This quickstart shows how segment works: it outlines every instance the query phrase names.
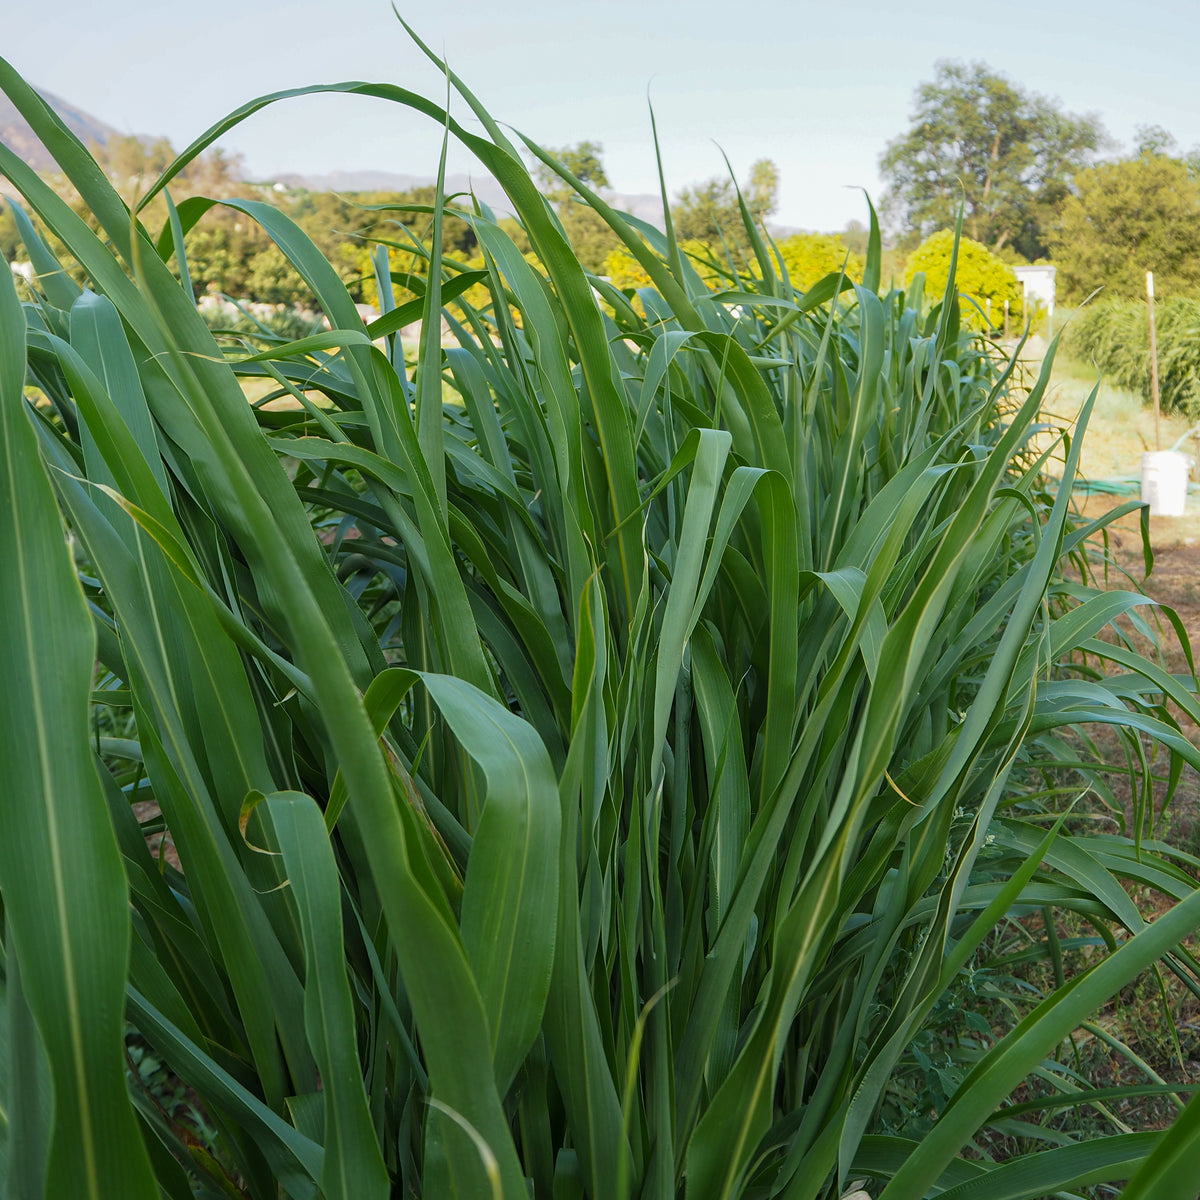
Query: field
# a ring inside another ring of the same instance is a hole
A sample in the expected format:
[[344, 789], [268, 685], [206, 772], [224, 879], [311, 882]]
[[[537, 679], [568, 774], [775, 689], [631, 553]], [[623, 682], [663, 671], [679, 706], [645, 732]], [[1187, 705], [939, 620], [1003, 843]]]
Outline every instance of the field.
[[[40, 225], [20, 214], [34, 282], [0, 281], [0, 602], [15, 635], [0, 641], [5, 1027], [3, 1158], [14, 1193], [119, 1200], [382, 1200], [397, 1194], [470, 1200], [836, 1200], [858, 1183], [876, 1200], [1035, 1200], [1054, 1194], [1175, 1200], [1200, 1147], [1190, 1025], [1200, 974], [1190, 941], [1200, 916], [1191, 827], [1161, 812], [1170, 792], [1190, 817], [1200, 701], [1175, 649], [1162, 668], [1144, 595], [1118, 582], [1137, 564], [1135, 530], [1078, 512], [1057, 476], [1122, 474], [1143, 421], [1117, 394], [1102, 396], [1098, 442], [1055, 444], [1041, 417], [1049, 404], [1086, 423], [1077, 370], [1017, 373], [963, 324], [956, 297], [882, 289], [879, 226], [873, 221], [861, 285], [834, 272], [801, 293], [780, 271], [747, 209], [736, 260], [699, 273], [672, 236], [621, 216], [532, 144], [517, 145], [452, 75], [484, 133], [468, 132], [432, 101], [383, 85], [347, 85], [427, 113], [507, 188], [531, 250], [485, 213], [462, 210], [484, 251], [482, 267], [443, 257], [438, 198], [417, 298], [365, 325], [340, 276], [286, 214], [256, 201], [226, 201], [263, 228], [310, 285], [331, 326], [301, 338], [213, 339], [188, 287], [187, 240], [209, 209], [195, 196], [147, 231], [23, 80], [0, 65], [0, 80], [85, 198], [99, 233], [2, 146], [0, 162]], [[624, 291], [587, 272], [529, 174], [528, 155], [544, 160], [635, 257], [650, 284]], [[291, 402], [257, 406], [267, 375]], [[248, 105], [190, 148], [193, 155], [252, 110]], [[1088, 554], [1109, 537], [1111, 569]]]

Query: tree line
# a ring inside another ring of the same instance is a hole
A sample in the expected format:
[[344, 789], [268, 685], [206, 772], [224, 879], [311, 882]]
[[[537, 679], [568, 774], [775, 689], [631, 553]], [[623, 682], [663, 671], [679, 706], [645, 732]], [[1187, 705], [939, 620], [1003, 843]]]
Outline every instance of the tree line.
[[1066, 113], [1059, 103], [1027, 91], [982, 63], [940, 62], [933, 80], [919, 85], [909, 128], [889, 143], [879, 163], [887, 188], [883, 203], [903, 245], [911, 246], [937, 230], [953, 227], [961, 205], [965, 233], [997, 255], [1018, 263], [1050, 259], [1058, 268], [1058, 291], [1066, 302], [1078, 302], [1100, 287], [1111, 298], [1132, 299], [1144, 294], [1146, 270], [1153, 270], [1161, 292], [1179, 294], [1200, 293], [1200, 152], [1182, 153], [1171, 135], [1157, 125], [1140, 129], [1132, 154], [1120, 154], [1096, 115]]
[[[962, 208], [964, 235], [1006, 264], [1052, 260], [1058, 267], [1058, 295], [1071, 304], [1102, 287], [1109, 298], [1131, 300], [1143, 294], [1145, 272], [1152, 269], [1163, 295], [1200, 295], [1200, 152], [1183, 153], [1168, 132], [1156, 126], [1142, 129], [1132, 153], [1120, 155], [1095, 114], [1072, 114], [979, 63], [939, 62], [933, 79], [918, 86], [908, 128], [888, 144], [879, 161], [886, 188], [881, 205], [892, 239], [884, 276], [912, 278], [904, 266], [938, 257], [937, 244], [921, 256], [915, 253], [931, 236], [953, 227]], [[435, 188], [341, 194], [245, 183], [240, 159], [215, 150], [193, 162], [171, 187], [176, 202], [191, 194], [225, 198], [252, 194], [284, 208], [335, 266], [356, 300], [371, 304], [379, 299], [371, 248], [389, 244], [398, 294], [406, 271], [421, 272], [432, 223]], [[755, 270], [742, 216], [743, 207], [766, 232], [778, 205], [779, 168], [762, 158], [741, 181], [717, 176], [679, 191], [670, 210], [676, 236], [715, 287], [736, 271]], [[187, 243], [188, 267], [197, 296], [212, 292], [273, 304], [304, 304], [309, 297], [301, 279], [259, 226], [237, 211], [217, 206], [191, 231]], [[599, 215], [553, 169], [537, 161], [534, 172], [584, 267], [627, 288], [646, 283], [636, 263]], [[859, 222], [838, 233], [775, 233], [774, 248], [794, 285], [803, 289], [830, 271], [860, 272], [867, 234]], [[135, 201], [174, 156], [170, 143], [122, 136], [95, 150], [100, 163], [125, 199]], [[571, 174], [593, 190], [610, 186], [599, 142], [584, 141], [549, 151]], [[442, 253], [468, 266], [483, 262], [470, 223], [448, 214], [442, 226]], [[13, 214], [0, 206], [0, 250], [11, 260], [20, 252]], [[144, 216], [151, 229], [167, 220], [161, 197]], [[64, 178], [55, 181], [85, 219], [90, 215]], [[523, 232], [513, 220], [509, 233], [528, 252]], [[997, 304], [1011, 284], [993, 287]]]

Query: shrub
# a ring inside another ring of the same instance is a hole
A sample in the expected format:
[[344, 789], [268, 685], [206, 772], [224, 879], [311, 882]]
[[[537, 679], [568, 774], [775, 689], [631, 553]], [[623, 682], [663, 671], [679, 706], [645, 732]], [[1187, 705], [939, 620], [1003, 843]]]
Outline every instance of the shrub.
[[[1011, 319], [1018, 322], [1022, 316], [1022, 291], [1010, 266], [977, 242], [963, 236], [959, 241], [957, 268], [955, 278], [958, 291], [965, 300], [963, 310], [965, 322], [973, 329], [997, 328], [1003, 324], [1004, 301], [1009, 300]], [[925, 276], [925, 294], [933, 298], [942, 296], [947, 285], [955, 239], [953, 231], [944, 230], [930, 236], [909, 256], [905, 271], [905, 285], [909, 287], [918, 273]]]
[[[1009, 1121], [1007, 1099], [1033, 1074], [1066, 1106], [1106, 1102], [1054, 1057], [1080, 1022], [1155, 962], [1195, 982], [1182, 942], [1200, 919], [1193, 860], [1154, 842], [1154, 774], [1200, 761], [1164, 706], [1200, 718], [1185, 682], [1101, 635], [1147, 602], [1139, 593], [1092, 592], [1077, 575], [1089, 531], [1072, 525], [1069, 488], [1049, 497], [1031, 443], [1050, 364], [1027, 397], [960, 321], [957, 302], [919, 311], [880, 287], [877, 252], [858, 287], [827, 276], [798, 298], [768, 266], [723, 299], [661, 234], [628, 223], [580, 188], [648, 275], [641, 306], [581, 268], [508, 137], [456, 80], [488, 136], [467, 132], [435, 104], [386, 84], [337, 86], [423, 110], [469, 147], [509, 192], [534, 260], [485, 214], [471, 218], [486, 264], [479, 273], [442, 261], [436, 208], [424, 294], [365, 327], [338, 273], [284, 214], [259, 202], [229, 201], [267, 233], [310, 286], [331, 328], [255, 355], [217, 343], [179, 280], [198, 204], [152, 239], [30, 87], [1, 65], [0, 83], [87, 198], [102, 239], [3, 146], [0, 166], [89, 277], [81, 291], [26, 226], [39, 284], [20, 299], [7, 273], [0, 285], [0, 601], [12, 635], [0, 640], [0, 874], [11, 1069], [2, 1077], [12, 1191], [103, 1200], [214, 1195], [325, 1197], [837, 1197], [851, 1178], [874, 1177], [890, 1200], [934, 1194], [1036, 1196], [1132, 1176], [1144, 1197], [1195, 1123], [1131, 1134], [1115, 1119], [1087, 1146], [1021, 1116], [1043, 1154], [1006, 1165], [965, 1152]], [[962, 971], [986, 968], [992, 931], [1033, 912], [1075, 915], [1097, 932], [1084, 956], [1047, 929], [1029, 939], [1058, 985], [1012, 1029], [972, 1028], [949, 1069], [932, 1059]], [[1075, 734], [1097, 720], [1129, 737], [1136, 824], [1101, 836], [1057, 810], [1110, 775]], [[187, 1087], [218, 1145], [203, 1146], [125, 1072], [126, 1035]], [[939, 1072], [921, 1141], [890, 1135], [878, 1116], [894, 1085], [928, 1063]], [[292, 410], [247, 405], [240, 381], [269, 377]], [[420, 317], [423, 341], [414, 370], [393, 340]], [[1136, 884], [1165, 897], [1147, 925], [1129, 897]]]
[[805, 292], [826, 275], [839, 272], [844, 264], [848, 278], [861, 282], [865, 265], [861, 256], [850, 252], [840, 236], [835, 234], [801, 233], [778, 240], [776, 247], [792, 285]]

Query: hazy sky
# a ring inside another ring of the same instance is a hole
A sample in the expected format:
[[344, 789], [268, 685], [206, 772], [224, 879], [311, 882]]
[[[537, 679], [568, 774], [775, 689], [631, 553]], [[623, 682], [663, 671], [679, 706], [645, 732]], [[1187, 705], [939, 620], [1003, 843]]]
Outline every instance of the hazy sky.
[[[1116, 140], [1127, 143], [1138, 125], [1164, 125], [1185, 148], [1200, 144], [1200, 10], [1197, 0], [1143, 0], [1139, 3], [1008, 0], [1001, 5], [863, 0], [848, 3], [627, 0], [505, 3], [397, 4], [420, 35], [441, 52], [496, 117], [546, 145], [598, 139], [614, 187], [625, 192], [657, 191], [646, 91], [654, 104], [670, 190], [724, 171], [718, 143], [740, 175], [756, 157], [773, 157], [781, 171], [780, 224], [832, 230], [866, 214], [858, 187], [879, 196], [878, 158], [887, 141], [906, 128], [915, 89], [940, 58], [981, 59], [1029, 90], [1055, 97], [1071, 113], [1095, 112]], [[123, 131], [165, 135], [181, 147], [223, 114], [254, 95], [303, 84], [358, 79], [398, 83], [438, 99], [445, 82], [410, 41], [385, 0], [264, 0], [198, 5], [192, 0], [0, 0], [0, 50], [26, 77]], [[441, 131], [426, 119], [381, 101], [337, 96], [294, 100], [254, 116], [221, 143], [243, 155], [252, 175], [367, 169], [434, 174]], [[452, 154], [451, 170], [472, 170], [474, 160], [463, 151]]]

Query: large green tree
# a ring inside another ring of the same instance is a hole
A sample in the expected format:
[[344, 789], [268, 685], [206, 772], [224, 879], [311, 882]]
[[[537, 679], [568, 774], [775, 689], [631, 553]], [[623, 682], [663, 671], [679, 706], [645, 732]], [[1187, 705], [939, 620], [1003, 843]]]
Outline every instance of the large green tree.
[[954, 225], [960, 205], [965, 203], [965, 233], [995, 252], [1007, 247], [1032, 260], [1046, 254], [1046, 234], [1057, 206], [1070, 194], [1070, 181], [1077, 171], [1089, 165], [1106, 137], [1097, 117], [1066, 114], [1055, 101], [1025, 91], [984, 64], [943, 61], [936, 64], [934, 80], [919, 85], [910, 129], [890, 142], [879, 163], [888, 188], [884, 203], [910, 241], [918, 241], [936, 230]]
[[[557, 212], [561, 224], [578, 257], [588, 271], [604, 273], [607, 257], [621, 245], [620, 240], [594, 209], [580, 201], [574, 189], [553, 170], [541, 161], [534, 161], [531, 171], [540, 188]], [[601, 143], [585, 140], [570, 146], [548, 148], [548, 152], [569, 172], [590, 188], [600, 190], [611, 186], [602, 158], [603, 148]]]
[[[702, 241], [716, 250], [729, 243], [741, 245], [746, 238], [738, 200], [738, 189], [731, 177], [715, 177], [680, 192], [672, 211], [676, 232], [680, 239]], [[747, 207], [755, 219], [761, 222], [777, 208], [778, 168], [771, 159], [759, 159], [752, 164], [748, 178], [740, 189]]]
[[1067, 198], [1061, 207], [1059, 220], [1050, 237], [1061, 292], [1067, 300], [1079, 300], [1100, 286], [1112, 298], [1134, 299], [1145, 295], [1145, 272], [1154, 271], [1157, 291], [1163, 296], [1200, 293], [1200, 182], [1192, 165], [1165, 152], [1172, 144], [1145, 138], [1136, 159], [1101, 164], [1076, 176], [1077, 193]]
[[[572, 146], [548, 148], [548, 153], [580, 181], [592, 188], [606, 188], [611, 185], [602, 159], [603, 147], [601, 143], [584, 140]], [[539, 160], [533, 163], [532, 172], [541, 189], [556, 205], [560, 205], [575, 194], [572, 188], [550, 167]]]

